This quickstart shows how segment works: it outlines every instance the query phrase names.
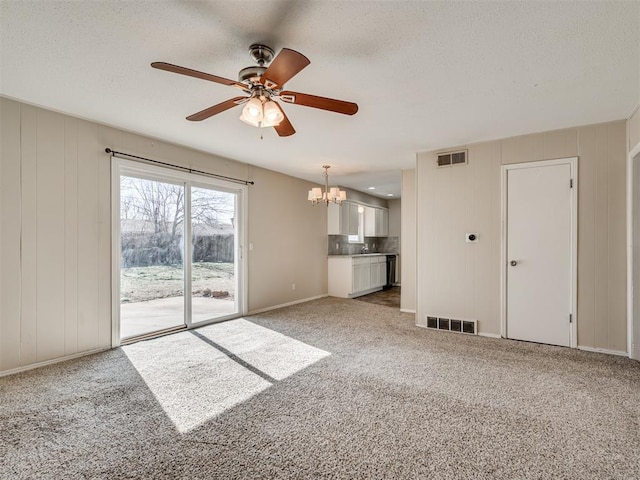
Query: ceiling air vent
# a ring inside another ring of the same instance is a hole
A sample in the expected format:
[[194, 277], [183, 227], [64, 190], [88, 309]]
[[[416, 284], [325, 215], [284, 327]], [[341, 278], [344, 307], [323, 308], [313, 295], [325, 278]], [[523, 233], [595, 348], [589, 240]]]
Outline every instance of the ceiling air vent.
[[437, 155], [437, 167], [443, 167], [455, 165], [463, 165], [468, 163], [468, 150], [463, 150], [461, 151], [442, 153]]

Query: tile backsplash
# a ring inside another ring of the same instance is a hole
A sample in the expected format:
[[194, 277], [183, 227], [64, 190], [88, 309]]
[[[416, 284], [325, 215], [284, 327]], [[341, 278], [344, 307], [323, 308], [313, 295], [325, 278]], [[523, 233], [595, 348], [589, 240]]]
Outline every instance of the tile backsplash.
[[[361, 253], [363, 247], [362, 243], [349, 244], [347, 235], [328, 235], [328, 255], [348, 255]], [[397, 253], [399, 246], [399, 237], [394, 236], [390, 237], [365, 237], [364, 240], [369, 250], [369, 253]]]

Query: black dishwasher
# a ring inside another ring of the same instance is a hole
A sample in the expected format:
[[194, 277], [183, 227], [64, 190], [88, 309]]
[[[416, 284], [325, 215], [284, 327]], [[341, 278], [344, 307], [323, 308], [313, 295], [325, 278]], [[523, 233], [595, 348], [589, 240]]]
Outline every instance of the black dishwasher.
[[386, 264], [386, 283], [383, 288], [383, 290], [387, 290], [394, 286], [395, 280], [397, 255], [393, 254], [388, 254]]

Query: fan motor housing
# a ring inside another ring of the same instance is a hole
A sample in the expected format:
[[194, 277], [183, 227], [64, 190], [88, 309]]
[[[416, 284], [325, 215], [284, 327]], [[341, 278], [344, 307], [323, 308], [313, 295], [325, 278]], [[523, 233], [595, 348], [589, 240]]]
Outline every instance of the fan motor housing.
[[239, 71], [238, 78], [239, 82], [252, 81], [257, 81], [263, 75], [266, 70], [266, 67], [258, 66], [251, 66], [244, 68]]

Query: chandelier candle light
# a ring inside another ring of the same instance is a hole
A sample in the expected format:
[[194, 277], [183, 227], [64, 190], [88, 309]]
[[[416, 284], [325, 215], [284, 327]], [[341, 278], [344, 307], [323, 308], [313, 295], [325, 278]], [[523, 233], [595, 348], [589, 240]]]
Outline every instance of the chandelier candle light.
[[312, 188], [308, 193], [308, 200], [312, 202], [313, 205], [323, 202], [328, 206], [331, 203], [341, 204], [346, 198], [346, 192], [336, 187], [329, 188], [328, 173], [329, 165], [323, 165], [325, 182], [324, 191], [319, 187]]

